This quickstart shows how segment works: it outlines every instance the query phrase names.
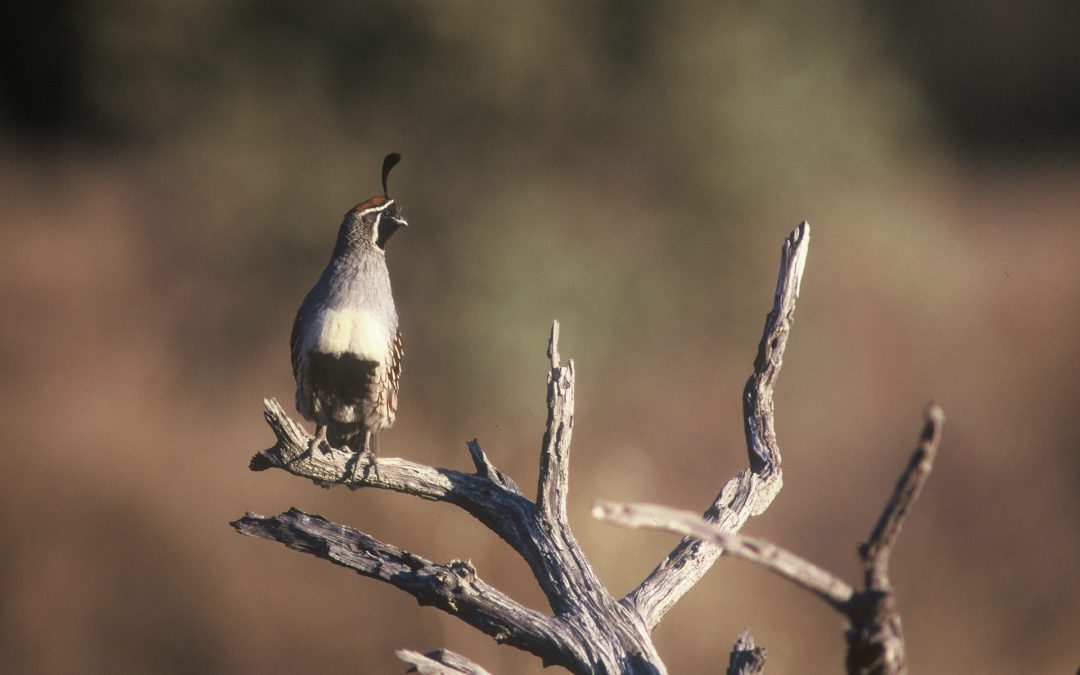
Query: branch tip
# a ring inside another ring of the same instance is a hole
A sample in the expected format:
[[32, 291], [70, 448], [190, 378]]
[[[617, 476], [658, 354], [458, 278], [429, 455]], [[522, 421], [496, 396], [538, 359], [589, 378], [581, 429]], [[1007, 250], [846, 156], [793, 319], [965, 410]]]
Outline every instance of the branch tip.
[[735, 645], [736, 650], [745, 650], [752, 649], [756, 646], [754, 640], [748, 628], [744, 628], [737, 638]]
[[940, 441], [945, 416], [940, 406], [930, 402], [925, 413], [926, 421], [921, 432], [919, 441], [885, 506], [868, 540], [859, 547], [859, 554], [865, 564], [867, 586], [869, 590], [888, 591], [890, 587], [888, 575], [889, 560], [904, 521], [912, 505], [918, 497], [931, 471]]
[[810, 233], [810, 226], [808, 220], [802, 220], [789, 235], [789, 239], [795, 244], [801, 243]]
[[412, 666], [405, 672], [417, 672], [423, 675], [489, 675], [487, 671], [477, 664], [458, 654], [446, 649], [439, 649], [422, 654], [416, 651], [403, 649], [395, 652], [396, 656]]
[[943, 410], [939, 405], [934, 402], [930, 402], [926, 407], [925, 416], [926, 420], [920, 441], [924, 443], [933, 441], [936, 442], [945, 420], [945, 415]]
[[594, 504], [591, 510], [591, 514], [595, 519], [602, 520], [609, 520], [613, 519], [620, 505], [611, 501], [601, 499], [597, 499]]
[[489, 475], [490, 464], [484, 452], [479, 444], [478, 439], [473, 439], [467, 442], [467, 447], [473, 463], [479, 475]]
[[730, 655], [727, 675], [760, 675], [763, 671], [768, 652], [764, 648], [756, 647], [753, 638], [748, 629], [744, 629], [737, 639]]
[[549, 358], [552, 369], [558, 368], [561, 362], [558, 347], [560, 328], [560, 323], [556, 318], [552, 323], [549, 340], [547, 354]]
[[548, 351], [552, 368], [548, 376], [547, 397], [547, 417], [540, 455], [540, 471], [536, 502], [541, 515], [548, 524], [568, 530], [566, 507], [569, 473], [569, 454], [574, 418], [574, 367], [571, 359], [565, 367], [561, 365], [558, 351], [559, 325], [558, 320], [553, 321]]
[[[705, 522], [721, 525], [723, 530], [732, 533], [737, 532], [749, 517], [759, 515], [767, 509], [782, 486], [782, 460], [774, 429], [773, 391], [792, 324], [808, 250], [810, 227], [808, 221], [801, 221], [784, 239], [772, 307], [767, 316], [752, 371], [743, 390], [743, 420], [749, 468], [734, 479], [727, 482], [705, 514]], [[656, 626], [671, 606], [704, 575], [720, 554], [718, 546], [685, 537], [637, 588], [623, 600], [638, 610], [649, 627]]]
[[810, 227], [808, 222], [804, 220], [792, 233], [792, 245], [799, 248], [795, 254], [795, 294], [798, 295], [801, 289], [801, 280], [803, 276], [808, 249], [810, 233]]

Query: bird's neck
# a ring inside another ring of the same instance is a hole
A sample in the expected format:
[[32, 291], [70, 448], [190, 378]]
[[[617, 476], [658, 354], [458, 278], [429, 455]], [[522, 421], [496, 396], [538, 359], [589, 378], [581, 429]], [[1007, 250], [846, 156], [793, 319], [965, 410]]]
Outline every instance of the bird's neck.
[[384, 252], [371, 242], [359, 236], [354, 232], [342, 232], [339, 236], [332, 255], [332, 259], [358, 258], [371, 255], [371, 256], [384, 257]]
[[384, 254], [371, 246], [361, 246], [339, 243], [334, 252], [324, 272], [324, 281], [328, 283], [349, 283], [355, 279], [366, 279], [366, 283], [371, 283], [389, 276]]

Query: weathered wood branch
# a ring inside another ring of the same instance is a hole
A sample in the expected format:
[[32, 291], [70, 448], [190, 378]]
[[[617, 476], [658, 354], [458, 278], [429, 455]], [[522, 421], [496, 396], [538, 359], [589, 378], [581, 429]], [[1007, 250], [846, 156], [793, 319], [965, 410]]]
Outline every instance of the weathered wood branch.
[[759, 675], [764, 672], [764, 666], [767, 656], [767, 652], [764, 648], [755, 646], [754, 640], [748, 629], [744, 630], [738, 637], [730, 655], [727, 675]]
[[553, 321], [548, 350], [551, 367], [548, 382], [548, 416], [542, 444], [539, 481], [537, 495], [537, 503], [541, 515], [549, 526], [556, 527], [567, 522], [566, 505], [569, 475], [569, 446], [573, 430], [574, 388], [574, 367], [572, 359], [564, 368], [560, 363], [558, 350], [559, 322]]
[[[500, 536], [527, 562], [553, 610], [553, 615], [525, 614], [506, 596], [478, 581], [473, 570], [466, 575], [468, 583], [454, 581], [455, 573], [463, 571], [461, 564], [439, 565], [401, 551], [357, 531], [295, 510], [271, 518], [249, 515], [233, 523], [239, 532], [275, 541], [346, 566], [407, 591], [420, 601], [454, 614], [484, 632], [540, 656], [546, 664], [559, 664], [575, 672], [664, 673], [664, 667], [640, 618], [619, 603], [606, 591], [572, 534], [566, 516], [569, 446], [573, 421], [573, 365], [558, 363], [558, 327], [554, 326], [548, 348], [552, 361], [548, 390], [548, 425], [541, 451], [540, 505], [525, 497], [514, 482], [497, 469], [475, 440], [467, 444], [475, 474], [428, 466], [397, 458], [372, 459], [335, 448], [310, 450], [310, 436], [273, 400], [266, 401], [266, 419], [277, 437], [277, 444], [252, 458], [252, 470], [279, 468], [322, 485], [340, 484], [353, 488], [372, 487], [386, 489], [459, 506]], [[452, 584], [441, 593], [435, 582]], [[480, 603], [479, 595], [498, 602]], [[419, 565], [410, 576], [403, 570]], [[349, 558], [343, 551], [362, 552]]]
[[864, 590], [856, 593], [849, 605], [847, 615], [852, 625], [845, 635], [848, 646], [846, 665], [849, 673], [861, 675], [878, 674], [901, 675], [907, 672], [906, 645], [892, 587], [888, 578], [889, 559], [904, 520], [928, 477], [941, 440], [944, 412], [935, 403], [927, 407], [926, 418], [918, 445], [899, 480], [867, 542], [860, 547], [859, 553], [865, 567]]
[[866, 586], [871, 589], [886, 590], [890, 587], [888, 576], [888, 566], [891, 554], [908, 509], [917, 498], [931, 471], [936, 453], [944, 420], [944, 414], [940, 407], [932, 404], [927, 411], [927, 419], [918, 445], [896, 486], [892, 495], [871, 534], [869, 540], [860, 547], [859, 554], [866, 567]]
[[652, 504], [618, 504], [599, 499], [593, 509], [593, 516], [627, 528], [658, 529], [707, 541], [723, 549], [724, 554], [754, 562], [814, 593], [834, 607], [842, 610], [855, 592], [850, 586], [830, 573], [775, 545], [762, 540], [727, 531], [720, 526], [706, 521], [693, 512]]
[[388, 583], [413, 595], [421, 605], [432, 605], [456, 616], [502, 643], [509, 644], [544, 657], [556, 646], [567, 652], [572, 651], [572, 638], [566, 628], [546, 615], [523, 606], [481, 580], [470, 562], [456, 560], [446, 565], [438, 564], [378, 540], [363, 533], [294, 508], [273, 518], [249, 513], [232, 524], [239, 533], [279, 541], [294, 550], [308, 553], [371, 578]]
[[406, 672], [417, 672], [423, 675], [489, 675], [488, 671], [466, 658], [449, 650], [441, 649], [422, 654], [418, 652], [409, 650], [400, 650], [395, 653], [399, 658], [413, 666]]
[[[750, 468], [725, 483], [717, 497], [705, 512], [702, 518], [729, 532], [737, 532], [750, 517], [764, 513], [782, 486], [781, 457], [774, 427], [773, 391], [792, 324], [809, 246], [810, 225], [804, 221], [789, 234], [782, 247], [780, 266], [772, 310], [768, 314], [752, 372], [743, 390], [743, 418]], [[689, 537], [682, 540], [647, 578], [621, 601], [642, 615], [650, 629], [656, 626], [667, 612], [711, 567], [721, 553], [721, 547], [696, 537]]]
[[[421, 603], [438, 607], [501, 641], [539, 655], [546, 665], [557, 664], [577, 673], [631, 673], [660, 674], [666, 672], [649, 634], [667, 610], [701, 578], [719, 555], [720, 546], [688, 536], [636, 590], [618, 602], [605, 589], [573, 535], [567, 517], [570, 442], [574, 420], [574, 364], [562, 364], [558, 350], [559, 324], [554, 322], [548, 345], [549, 370], [546, 429], [542, 443], [536, 502], [529, 501], [513, 480], [497, 469], [475, 440], [467, 444], [475, 473], [433, 467], [394, 457], [375, 458], [335, 448], [310, 449], [311, 436], [272, 399], [265, 400], [265, 417], [277, 439], [275, 446], [254, 455], [251, 470], [281, 469], [322, 486], [339, 485], [385, 489], [457, 505], [500, 536], [526, 561], [552, 609], [551, 616], [528, 609], [481, 581], [470, 562], [435, 563], [349, 528], [294, 509], [270, 518], [250, 513], [232, 524], [241, 533], [280, 542], [290, 548], [317, 556], [407, 591]], [[807, 253], [809, 226], [802, 222], [785, 241], [773, 308], [769, 314], [753, 371], [744, 391], [745, 428], [751, 467], [727, 482], [705, 516], [729, 532], [737, 531], [749, 517], [764, 512], [782, 485], [780, 458], [773, 427], [772, 388], [781, 363]], [[483, 672], [478, 666], [450, 652], [398, 653], [423, 672]]]
[[846, 664], [849, 673], [899, 675], [906, 672], [906, 654], [900, 619], [887, 574], [888, 559], [904, 519], [928, 477], [940, 440], [944, 414], [938, 406], [931, 404], [918, 445], [874, 529], [868, 542], [859, 547], [866, 568], [864, 589], [856, 590], [833, 574], [774, 544], [731, 532], [688, 511], [647, 504], [627, 505], [598, 501], [593, 510], [594, 517], [626, 527], [656, 529], [699, 538], [722, 548], [725, 554], [754, 562], [818, 596], [848, 619], [850, 626], [845, 635], [848, 645]]

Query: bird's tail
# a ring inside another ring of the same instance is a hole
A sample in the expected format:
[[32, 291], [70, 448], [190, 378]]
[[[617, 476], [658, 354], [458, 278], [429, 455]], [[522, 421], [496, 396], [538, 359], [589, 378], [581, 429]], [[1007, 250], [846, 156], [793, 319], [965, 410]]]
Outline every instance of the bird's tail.
[[327, 440], [332, 447], [341, 448], [347, 445], [353, 452], [361, 452], [367, 449], [365, 445], [368, 441], [366, 432], [361, 424], [353, 423], [331, 422], [327, 428]]

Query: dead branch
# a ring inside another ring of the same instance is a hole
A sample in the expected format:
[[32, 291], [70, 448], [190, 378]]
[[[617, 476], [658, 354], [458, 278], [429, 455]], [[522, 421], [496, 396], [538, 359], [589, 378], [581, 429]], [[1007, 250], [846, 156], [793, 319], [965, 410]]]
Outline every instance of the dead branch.
[[[797, 301], [809, 246], [810, 226], [804, 221], [789, 234], [782, 247], [779, 273], [772, 309], [767, 316], [752, 373], [745, 386], [743, 396], [743, 418], [750, 467], [725, 483], [717, 497], [702, 517], [727, 532], [737, 532], [750, 517], [764, 513], [782, 486], [781, 457], [776, 439], [773, 410], [773, 388], [779, 372]], [[623, 603], [640, 613], [650, 629], [654, 628], [668, 611], [711, 567], [720, 554], [722, 548], [697, 537], [688, 537], [683, 539], [649, 576], [623, 599]]]
[[656, 529], [706, 540], [722, 549], [724, 554], [754, 562], [812, 592], [836, 608], [843, 608], [854, 593], [851, 587], [830, 573], [779, 547], [765, 541], [726, 531], [715, 524], [706, 521], [693, 512], [652, 504], [618, 504], [598, 499], [593, 511], [594, 517], [628, 528]]
[[464, 657], [449, 650], [441, 649], [422, 654], [409, 650], [400, 650], [395, 653], [400, 659], [412, 665], [407, 672], [417, 672], [423, 675], [489, 675], [488, 671]]
[[764, 648], [756, 647], [752, 636], [748, 630], [744, 630], [738, 637], [730, 656], [727, 675], [759, 675], [764, 672], [764, 665], [768, 654]]
[[862, 675], [879, 673], [900, 675], [907, 672], [905, 642], [892, 588], [888, 578], [888, 562], [903, 521], [929, 475], [940, 443], [944, 414], [939, 406], [932, 404], [927, 409], [925, 422], [918, 445], [900, 478], [868, 541], [858, 550], [865, 567], [865, 589], [854, 596], [847, 614], [852, 625], [846, 634], [848, 649], [846, 664], [849, 673]]
[[[456, 561], [439, 565], [352, 529], [294, 509], [270, 518], [250, 513], [232, 524], [240, 533], [275, 541], [401, 588], [422, 603], [436, 606], [501, 641], [538, 655], [546, 665], [557, 664], [577, 673], [666, 673], [649, 635], [669, 608], [701, 578], [720, 554], [720, 546], [689, 536], [631, 593], [618, 602], [603, 586], [571, 532], [566, 513], [570, 447], [574, 418], [574, 362], [563, 365], [558, 352], [559, 324], [555, 321], [548, 344], [550, 364], [547, 399], [547, 422], [540, 455], [540, 475], [535, 503], [529, 500], [511, 479], [496, 468], [475, 440], [467, 445], [475, 473], [432, 467], [397, 458], [378, 458], [369, 464], [366, 457], [333, 448], [310, 451], [310, 436], [272, 399], [265, 401], [265, 418], [278, 439], [274, 446], [255, 455], [250, 468], [255, 471], [277, 468], [319, 484], [386, 489], [459, 506], [501, 537], [528, 563], [552, 610], [551, 616], [527, 609], [482, 581], [471, 563]], [[705, 516], [729, 532], [737, 531], [749, 517], [763, 513], [783, 485], [773, 422], [772, 390], [780, 365], [800, 285], [809, 239], [809, 227], [804, 221], [785, 240], [773, 308], [768, 315], [755, 366], [744, 393], [745, 428], [751, 468], [726, 482]], [[461, 669], [475, 665], [405, 651], [405, 660], [434, 672], [481, 672]]]
[[868, 541], [859, 548], [860, 556], [866, 566], [866, 587], [878, 590], [889, 590], [888, 566], [891, 553], [908, 510], [918, 496], [930, 473], [939, 443], [944, 414], [940, 407], [931, 404], [926, 412], [927, 418], [919, 443], [887, 504]]
[[479, 578], [470, 562], [456, 560], [443, 566], [383, 542], [355, 530], [293, 508], [277, 516], [267, 517], [250, 514], [232, 523], [239, 533], [277, 541], [294, 550], [311, 554], [366, 576], [388, 583], [413, 595], [421, 605], [432, 605], [456, 616], [502, 643], [509, 644], [543, 657], [552, 652], [571, 654], [573, 648], [565, 628], [548, 616], [520, 605]]
[[627, 505], [598, 501], [593, 510], [594, 517], [626, 527], [656, 529], [699, 538], [722, 548], [725, 554], [754, 562], [816, 595], [846, 617], [850, 624], [845, 636], [848, 642], [847, 669], [849, 673], [899, 675], [906, 672], [906, 657], [900, 619], [887, 575], [888, 559], [904, 518], [929, 474], [939, 444], [944, 415], [939, 406], [931, 405], [926, 414], [927, 419], [918, 445], [874, 529], [868, 542], [859, 547], [866, 568], [864, 589], [856, 590], [831, 573], [776, 545], [731, 532], [688, 511], [647, 504]]
[[538, 655], [546, 664], [559, 664], [574, 672], [664, 673], [664, 667], [641, 620], [617, 602], [603, 586], [571, 533], [565, 511], [570, 436], [573, 420], [573, 365], [556, 362], [558, 331], [556, 323], [548, 347], [552, 360], [548, 389], [548, 424], [541, 450], [541, 477], [537, 504], [525, 497], [514, 482], [496, 468], [475, 440], [467, 445], [476, 473], [430, 467], [398, 458], [378, 458], [375, 466], [360, 466], [359, 455], [337, 449], [310, 451], [308, 434], [287, 416], [276, 401], [266, 400], [266, 419], [277, 437], [276, 445], [257, 454], [251, 464], [253, 470], [279, 468], [322, 485], [339, 484], [355, 488], [376, 487], [457, 505], [498, 534], [528, 563], [552, 609], [552, 617], [528, 610], [480, 580], [471, 564], [456, 562], [440, 565], [380, 542], [358, 531], [294, 510], [270, 518], [249, 514], [232, 525], [243, 534], [273, 540], [394, 585], [416, 597], [421, 604], [430, 604], [453, 614], [496, 639]]

